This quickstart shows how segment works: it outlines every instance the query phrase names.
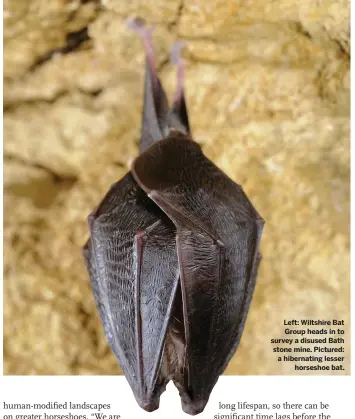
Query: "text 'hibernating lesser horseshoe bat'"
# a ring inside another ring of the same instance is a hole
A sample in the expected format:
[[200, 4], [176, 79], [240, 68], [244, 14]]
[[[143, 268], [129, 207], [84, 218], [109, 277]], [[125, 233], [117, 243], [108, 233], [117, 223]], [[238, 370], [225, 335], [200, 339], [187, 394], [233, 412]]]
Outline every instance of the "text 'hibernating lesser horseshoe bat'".
[[202, 412], [214, 386], [236, 350], [241, 337], [254, 288], [260, 257], [258, 249], [264, 222], [239, 185], [230, 179], [203, 154], [200, 147], [191, 137], [183, 86], [184, 70], [178, 44], [172, 55], [177, 65], [177, 87], [172, 106], [170, 108], [156, 70], [150, 30], [146, 29], [139, 19], [129, 22], [142, 37], [146, 55], [145, 90], [139, 156], [133, 161], [130, 172], [112, 186], [99, 205], [88, 218], [91, 236], [83, 250], [96, 303], [108, 341], [127, 379], [140, 406], [147, 411], [158, 409], [160, 396], [169, 380], [173, 381], [180, 393], [183, 411], [194, 414]]

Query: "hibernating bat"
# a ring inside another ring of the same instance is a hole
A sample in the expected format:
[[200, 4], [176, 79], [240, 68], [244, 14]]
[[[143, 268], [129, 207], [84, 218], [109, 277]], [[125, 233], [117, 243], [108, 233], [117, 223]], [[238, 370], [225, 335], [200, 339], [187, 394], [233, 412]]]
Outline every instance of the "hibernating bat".
[[146, 53], [145, 91], [139, 156], [134, 160], [130, 172], [112, 186], [100, 204], [88, 218], [91, 236], [83, 250], [96, 303], [108, 341], [127, 379], [140, 406], [149, 412], [159, 408], [159, 399], [169, 380], [173, 380], [180, 393], [183, 411], [192, 415], [202, 412], [219, 377], [235, 352], [240, 340], [254, 289], [260, 257], [258, 249], [264, 222], [252, 205], [240, 186], [230, 179], [203, 154], [199, 145], [192, 140], [183, 90], [183, 64], [178, 51], [173, 54], [178, 67], [178, 84], [173, 104], [170, 108], [156, 71], [150, 33], [138, 19], [130, 21], [142, 38]]

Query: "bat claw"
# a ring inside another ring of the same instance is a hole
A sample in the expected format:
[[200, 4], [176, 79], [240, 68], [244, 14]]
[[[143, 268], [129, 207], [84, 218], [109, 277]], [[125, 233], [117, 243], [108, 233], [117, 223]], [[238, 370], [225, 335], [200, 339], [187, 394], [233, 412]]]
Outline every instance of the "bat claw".
[[140, 31], [145, 28], [145, 23], [144, 19], [137, 17], [133, 17], [135, 18], [129, 17], [131, 18], [127, 18], [126, 23], [130, 29], [134, 30], [135, 31]]
[[141, 38], [143, 43], [147, 61], [149, 67], [152, 74], [154, 84], [157, 85], [158, 81], [157, 80], [158, 77], [156, 72], [155, 59], [154, 49], [152, 41], [152, 33], [154, 29], [154, 26], [147, 28], [143, 19], [137, 17], [135, 18], [129, 18], [125, 21], [128, 27], [139, 34]]
[[151, 37], [152, 33], [155, 28], [155, 26], [154, 25], [149, 28], [146, 27], [144, 19], [136, 17], [134, 18], [128, 18], [126, 21], [127, 26], [132, 30], [140, 34], [143, 39], [151, 41]]

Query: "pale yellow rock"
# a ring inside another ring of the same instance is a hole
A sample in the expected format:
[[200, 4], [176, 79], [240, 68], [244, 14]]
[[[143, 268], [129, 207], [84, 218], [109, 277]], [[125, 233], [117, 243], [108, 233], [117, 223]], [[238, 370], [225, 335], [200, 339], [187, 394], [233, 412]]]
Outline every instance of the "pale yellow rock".
[[61, 0], [52, 0], [48, 1], [38, 0], [23, 0], [21, 1], [14, 0], [4, 3], [4, 78], [13, 79], [17, 77], [24, 76], [31, 66], [35, 64], [37, 60], [51, 50], [65, 46], [66, 36], [69, 32], [74, 32], [84, 27], [92, 20], [96, 13], [94, 4], [90, 3], [82, 5], [78, 1], [68, 2]]
[[[81, 252], [88, 235], [86, 217], [98, 204], [111, 185], [125, 174], [138, 151], [144, 79], [144, 55], [139, 36], [127, 29], [126, 18], [137, 15], [156, 25], [154, 37], [159, 72], [170, 98], [176, 86], [176, 68], [167, 62], [173, 40], [182, 39], [186, 45], [182, 53], [186, 64], [186, 95], [193, 135], [208, 156], [235, 181], [241, 185], [266, 222], [261, 247], [263, 256], [254, 297], [239, 349], [226, 370], [226, 374], [307, 374], [295, 371], [294, 362], [279, 362], [270, 339], [284, 337], [284, 319], [345, 319], [345, 370], [328, 372], [332, 374], [350, 374], [349, 273], [350, 94], [349, 1], [282, 0], [278, 1], [240, 0], [130, 1], [85, 2], [58, 0], [13, 1], [4, 2], [4, 143], [5, 165], [4, 239], [5, 243], [4, 374], [118, 374], [120, 369], [106, 342], [92, 295]], [[34, 66], [38, 59], [65, 45], [67, 34], [86, 28], [90, 39], [71, 52], [51, 55], [40, 64]]]
[[100, 111], [96, 112], [80, 100], [62, 98], [50, 107], [45, 103], [26, 104], [17, 106], [9, 116], [5, 117], [4, 126], [4, 133], [6, 140], [4, 146], [5, 153], [9, 156], [15, 157], [28, 162], [45, 166], [57, 174], [65, 177], [77, 175], [79, 170], [85, 170], [85, 160], [89, 149], [97, 147], [96, 143], [109, 132], [109, 117]]
[[308, 0], [297, 1], [291, 0], [271, 0], [262, 2], [258, 0], [217, 0], [210, 2], [187, 0], [183, 6], [183, 12], [179, 23], [178, 30], [181, 35], [195, 38], [205, 36], [218, 37], [221, 30], [232, 30], [237, 26], [244, 23], [253, 25], [262, 22], [274, 22], [283, 24], [287, 23], [297, 29], [308, 34], [318, 42], [335, 47], [338, 43], [349, 55], [350, 29], [350, 0], [324, 0], [320, 1]]
[[180, 8], [183, 4], [183, 0], [134, 0], [122, 2], [118, 2], [115, 0], [102, 0], [103, 6], [112, 11], [124, 16], [128, 16], [133, 15], [142, 18], [147, 19], [149, 22], [174, 23], [178, 17]]
[[[138, 102], [141, 96], [142, 88], [141, 83], [137, 82], [138, 75], [143, 75], [144, 55], [140, 40], [134, 32], [128, 28], [124, 18], [117, 16], [113, 18], [112, 13], [102, 12], [88, 27], [89, 36], [93, 41], [91, 47], [78, 50], [70, 54], [58, 54], [38, 68], [35, 72], [29, 72], [17, 80], [5, 80], [4, 87], [4, 100], [5, 106], [10, 106], [23, 101], [32, 102], [36, 100], [53, 101], [60, 95], [71, 94], [77, 90], [94, 94], [110, 87], [109, 94], [116, 93], [114, 89], [119, 89], [116, 98], [111, 101], [101, 101], [99, 105], [104, 107], [118, 105], [122, 103], [117, 97], [124, 94], [130, 96]], [[156, 26], [154, 33], [154, 45], [156, 50], [158, 65], [168, 58], [170, 44], [173, 42], [173, 37], [164, 26]], [[132, 100], [127, 100], [126, 106], [131, 106]]]

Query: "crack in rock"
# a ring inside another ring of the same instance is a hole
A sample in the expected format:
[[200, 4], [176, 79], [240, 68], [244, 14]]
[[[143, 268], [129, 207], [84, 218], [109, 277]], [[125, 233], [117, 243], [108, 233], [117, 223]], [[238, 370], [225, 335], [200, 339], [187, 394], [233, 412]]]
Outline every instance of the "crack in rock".
[[84, 43], [90, 39], [88, 32], [88, 26], [87, 26], [77, 31], [71, 32], [66, 36], [66, 45], [62, 47], [52, 49], [41, 56], [40, 56], [30, 68], [29, 71], [34, 71], [40, 66], [51, 59], [54, 55], [59, 54], [67, 54], [72, 52], [76, 50]]

